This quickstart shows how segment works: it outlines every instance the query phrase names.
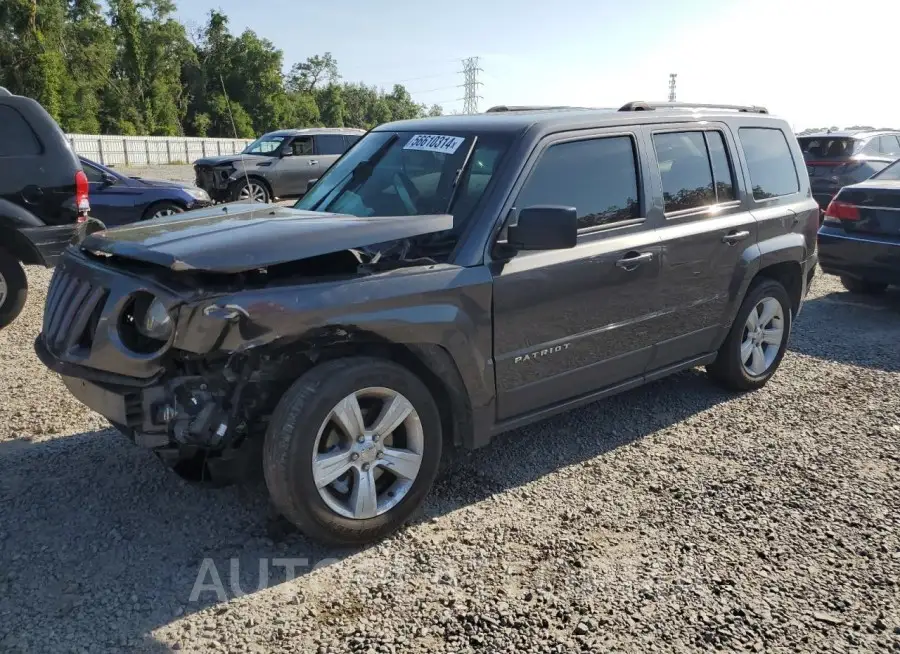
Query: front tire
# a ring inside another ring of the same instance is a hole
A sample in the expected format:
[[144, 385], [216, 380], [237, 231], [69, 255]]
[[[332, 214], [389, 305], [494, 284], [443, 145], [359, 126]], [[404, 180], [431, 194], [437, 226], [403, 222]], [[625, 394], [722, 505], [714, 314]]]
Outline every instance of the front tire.
[[24, 270], [17, 260], [0, 251], [0, 329], [4, 328], [15, 320], [21, 312], [27, 299], [28, 283]]
[[434, 400], [421, 380], [400, 365], [376, 358], [354, 357], [322, 363], [299, 378], [282, 397], [270, 421], [263, 451], [264, 476], [275, 507], [307, 535], [322, 542], [342, 546], [358, 546], [377, 541], [400, 527], [422, 504], [438, 473], [442, 446], [441, 420]]
[[731, 390], [742, 391], [754, 390], [763, 387], [775, 373], [785, 353], [792, 325], [792, 305], [784, 286], [774, 279], [762, 278], [751, 286], [739, 310], [732, 326], [713, 363], [707, 366], [708, 375], [721, 385]]
[[184, 212], [184, 208], [175, 202], [167, 201], [161, 201], [152, 205], [147, 209], [142, 217], [142, 220], [146, 220], [169, 216], [179, 214]]
[[880, 294], [884, 292], [888, 285], [883, 283], [878, 283], [844, 275], [840, 277], [841, 283], [849, 292], [857, 294], [872, 295]]
[[259, 203], [269, 203], [272, 198], [265, 183], [256, 178], [242, 178], [235, 183], [232, 188], [232, 201]]

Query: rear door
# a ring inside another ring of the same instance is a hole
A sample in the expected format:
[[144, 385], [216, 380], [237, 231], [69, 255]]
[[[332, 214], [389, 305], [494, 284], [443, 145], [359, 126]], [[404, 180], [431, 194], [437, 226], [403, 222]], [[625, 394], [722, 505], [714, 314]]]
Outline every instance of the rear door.
[[665, 315], [660, 319], [664, 328], [649, 369], [657, 370], [712, 351], [723, 324], [727, 323], [735, 278], [747, 249], [755, 247], [757, 240], [757, 224], [739, 190], [735, 175], [735, 147], [732, 134], [725, 124], [706, 123], [687, 128], [683, 125], [661, 125], [646, 128], [657, 163], [652, 175], [664, 202], [662, 220], [663, 226], [658, 230], [663, 251], [660, 284]]
[[504, 214], [513, 219], [517, 210], [547, 204], [576, 207], [580, 226], [577, 244], [573, 249], [542, 252], [520, 252], [509, 261], [494, 263], [494, 347], [498, 396], [498, 419], [507, 419], [629, 380], [639, 378], [649, 361], [658, 332], [660, 249], [652, 223], [647, 219], [646, 160], [639, 158], [639, 131], [608, 129], [576, 134], [561, 134], [547, 139], [535, 150]]

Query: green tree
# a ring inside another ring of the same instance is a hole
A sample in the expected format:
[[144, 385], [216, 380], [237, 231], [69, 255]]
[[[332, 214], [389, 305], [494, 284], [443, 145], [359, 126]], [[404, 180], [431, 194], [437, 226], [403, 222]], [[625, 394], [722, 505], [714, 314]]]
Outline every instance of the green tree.
[[326, 126], [333, 127], [344, 127], [344, 116], [345, 106], [341, 87], [337, 83], [330, 84], [317, 94], [317, 103], [322, 121]]
[[315, 55], [300, 63], [294, 64], [287, 80], [287, 88], [292, 91], [306, 93], [312, 93], [323, 85], [332, 85], [340, 80], [337, 63], [330, 52], [326, 52], [323, 56]]

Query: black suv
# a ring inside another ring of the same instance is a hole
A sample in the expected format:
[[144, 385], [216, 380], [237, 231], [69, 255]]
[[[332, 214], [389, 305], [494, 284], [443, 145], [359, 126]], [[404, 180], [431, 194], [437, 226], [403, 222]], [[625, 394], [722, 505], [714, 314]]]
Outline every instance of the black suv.
[[868, 179], [885, 168], [900, 157], [900, 132], [880, 131], [836, 131], [801, 135], [798, 139], [806, 162], [813, 194], [823, 212], [827, 209], [829, 203], [842, 187], [861, 182]]
[[631, 103], [618, 110], [496, 108], [485, 114], [388, 123], [371, 131], [343, 156], [293, 208], [228, 205], [93, 234], [68, 250], [52, 280], [36, 352], [45, 364], [59, 373], [73, 394], [186, 475], [228, 476], [262, 450], [263, 470], [275, 507], [313, 537], [344, 544], [371, 542], [398, 527], [424, 501], [446, 446], [481, 447], [494, 435], [688, 368], [705, 365], [711, 377], [733, 390], [762, 387], [777, 369], [815, 268], [818, 217], [799, 147], [786, 121], [768, 116], [764, 109]]
[[0, 329], [12, 322], [20, 312], [27, 297], [27, 278], [20, 264], [51, 266], [87, 220], [88, 209], [88, 181], [77, 156], [73, 153], [60, 128], [40, 104], [29, 98], [13, 95], [0, 86]]

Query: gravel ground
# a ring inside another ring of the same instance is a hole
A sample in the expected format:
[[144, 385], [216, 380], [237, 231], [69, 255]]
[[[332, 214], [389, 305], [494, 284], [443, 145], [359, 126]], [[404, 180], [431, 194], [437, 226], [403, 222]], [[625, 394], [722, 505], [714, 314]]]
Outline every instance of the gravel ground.
[[47, 272], [32, 271], [33, 295], [22, 318], [0, 334], [0, 651], [8, 652], [518, 652], [823, 651], [900, 651], [900, 292], [876, 299], [853, 298], [831, 277], [818, 278], [793, 334], [791, 348], [774, 380], [760, 392], [740, 396], [721, 393], [698, 371], [683, 374], [499, 438], [491, 447], [458, 460], [440, 480], [418, 522], [377, 546], [354, 552], [323, 549], [266, 521], [266, 492], [260, 483], [215, 490], [186, 484], [69, 398], [61, 383], [37, 362], [30, 346], [39, 326]]

